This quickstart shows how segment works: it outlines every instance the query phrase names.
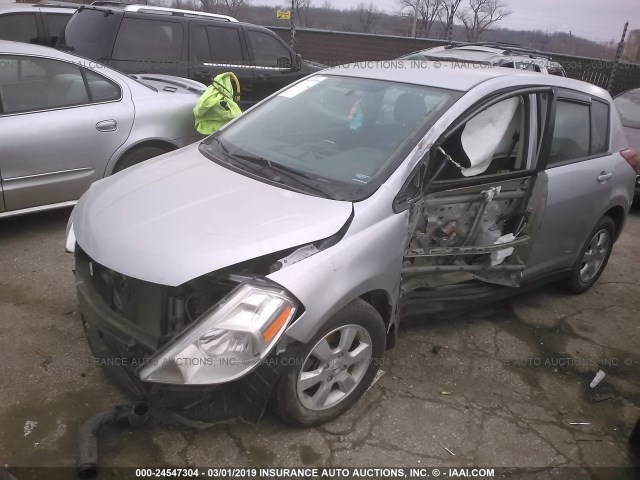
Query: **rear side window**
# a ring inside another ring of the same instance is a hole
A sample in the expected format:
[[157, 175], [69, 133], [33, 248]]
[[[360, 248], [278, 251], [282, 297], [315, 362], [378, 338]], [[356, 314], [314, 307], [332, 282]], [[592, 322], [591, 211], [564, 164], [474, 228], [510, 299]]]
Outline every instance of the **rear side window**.
[[36, 18], [35, 13], [25, 13], [23, 14], [9, 14], [0, 16], [0, 39], [23, 42], [37, 43], [38, 37]]
[[113, 60], [164, 61], [180, 61], [183, 47], [183, 27], [181, 23], [164, 21], [129, 18], [124, 18], [119, 29], [114, 48], [113, 55]]
[[91, 101], [95, 103], [100, 102], [114, 101], [120, 99], [121, 95], [120, 87], [118, 85], [102, 76], [84, 68], [85, 76], [91, 97]]
[[591, 104], [560, 99], [557, 104], [554, 130], [549, 161], [550, 165], [578, 159], [606, 152], [608, 151], [609, 114], [609, 106], [605, 103], [594, 99]]
[[2, 113], [17, 113], [42, 110], [89, 103], [89, 97], [80, 68], [76, 65], [65, 62], [35, 57], [0, 56], [0, 64], [2, 68], [0, 72], [0, 84]]
[[63, 31], [67, 23], [71, 17], [71, 15], [57, 14], [46, 14], [46, 22], [48, 29], [51, 45], [55, 45], [58, 38]]
[[549, 164], [559, 163], [570, 160], [588, 156], [590, 147], [590, 120], [589, 105], [570, 101], [558, 100], [556, 110], [555, 124], [549, 160]]
[[609, 109], [608, 104], [594, 100], [591, 106], [591, 154], [604, 153], [608, 151]]
[[230, 64], [236, 64], [240, 65], [244, 63], [239, 32], [238, 28], [224, 27], [206, 27], [207, 34], [211, 52], [211, 56], [213, 63]]
[[86, 8], [76, 12], [68, 22], [56, 45], [58, 47], [71, 49], [74, 55], [78, 55], [87, 58], [95, 60], [107, 58], [111, 55], [113, 36], [118, 27], [121, 17], [114, 14], [105, 15], [105, 11]]

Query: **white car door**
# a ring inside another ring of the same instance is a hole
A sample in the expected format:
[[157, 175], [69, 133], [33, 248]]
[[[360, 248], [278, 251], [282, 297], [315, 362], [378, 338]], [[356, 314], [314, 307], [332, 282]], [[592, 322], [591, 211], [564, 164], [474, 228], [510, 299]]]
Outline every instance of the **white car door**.
[[103, 177], [107, 163], [113, 154], [128, 138], [134, 120], [134, 108], [128, 88], [76, 64], [56, 59], [16, 55], [0, 55], [0, 93], [2, 100], [0, 115], [0, 169], [5, 210], [10, 211], [76, 200], [94, 181]]

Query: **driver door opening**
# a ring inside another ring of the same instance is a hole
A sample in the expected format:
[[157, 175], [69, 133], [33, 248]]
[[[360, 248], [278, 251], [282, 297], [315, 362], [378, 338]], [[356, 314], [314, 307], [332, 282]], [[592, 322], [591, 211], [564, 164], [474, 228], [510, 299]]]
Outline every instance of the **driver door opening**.
[[402, 265], [402, 295], [427, 297], [457, 296], [462, 289], [481, 291], [485, 289], [496, 290], [519, 286], [531, 245], [539, 226], [546, 203], [546, 176], [538, 174], [541, 167], [537, 160], [548, 118], [550, 94], [524, 92], [490, 101], [461, 118], [432, 148], [426, 166], [416, 172], [421, 178], [413, 182], [413, 189], [418, 182], [424, 195], [410, 207], [410, 234]]

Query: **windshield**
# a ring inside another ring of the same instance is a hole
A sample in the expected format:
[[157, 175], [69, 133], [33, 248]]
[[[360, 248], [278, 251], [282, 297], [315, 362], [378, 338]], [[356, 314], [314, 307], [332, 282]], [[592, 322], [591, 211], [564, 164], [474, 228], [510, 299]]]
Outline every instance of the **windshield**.
[[618, 111], [623, 126], [631, 128], [640, 128], [640, 89], [635, 89], [619, 96], [614, 99], [614, 103]]
[[288, 183], [301, 179], [299, 189], [314, 194], [319, 190], [331, 198], [355, 201], [363, 199], [372, 194], [388, 177], [444, 110], [459, 97], [461, 93], [430, 87], [367, 79], [322, 75], [314, 75], [289, 88], [221, 131], [218, 135], [203, 142], [202, 151], [218, 159], [231, 157], [261, 165], [265, 170], [286, 170]]
[[81, 8], [70, 19], [58, 40], [56, 48], [71, 51], [75, 54], [93, 60], [97, 60], [109, 58], [111, 52], [110, 47], [113, 41], [113, 36], [117, 30], [121, 18], [108, 10], [96, 10], [88, 8]]

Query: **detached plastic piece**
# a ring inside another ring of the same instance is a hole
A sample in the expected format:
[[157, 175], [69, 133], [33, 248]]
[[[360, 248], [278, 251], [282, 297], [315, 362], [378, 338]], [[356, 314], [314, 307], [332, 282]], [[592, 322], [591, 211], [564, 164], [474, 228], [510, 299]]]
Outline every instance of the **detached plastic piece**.
[[601, 370], [599, 370], [590, 384], [590, 388], [595, 388], [604, 378], [606, 374]]
[[[491, 253], [491, 265], [493, 266], [500, 265], [508, 257], [513, 253], [514, 249], [513, 247], [510, 247], [498, 250]], [[495, 245], [512, 242], [516, 239], [513, 233], [509, 233], [500, 237], [495, 241]]]

